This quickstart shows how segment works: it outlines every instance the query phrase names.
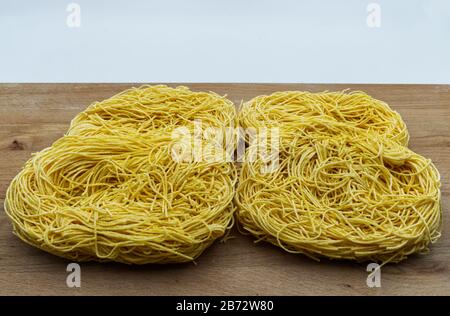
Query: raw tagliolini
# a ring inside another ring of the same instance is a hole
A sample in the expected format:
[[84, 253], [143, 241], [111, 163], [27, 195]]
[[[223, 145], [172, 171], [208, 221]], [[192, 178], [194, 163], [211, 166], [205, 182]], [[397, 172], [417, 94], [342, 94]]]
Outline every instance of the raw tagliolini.
[[399, 262], [411, 254], [428, 252], [428, 246], [439, 238], [442, 218], [440, 203], [440, 184], [439, 173], [431, 161], [407, 148], [408, 133], [401, 117], [383, 103], [358, 101], [369, 97], [351, 93], [322, 93], [287, 92], [256, 98], [246, 104], [240, 118], [243, 125], [262, 128], [266, 119], [269, 126], [277, 126], [280, 131], [279, 166], [267, 173], [267, 161], [246, 159], [240, 173], [236, 195], [237, 215], [242, 230], [255, 236], [258, 241], [267, 241], [293, 253], [301, 253], [316, 259], [323, 257], [361, 261], [390, 262]]
[[217, 127], [225, 127], [235, 119], [234, 106], [230, 101], [213, 93], [193, 92], [184, 87], [172, 88], [164, 86], [144, 86], [125, 91], [105, 101], [94, 103], [74, 119], [67, 134], [48, 148], [33, 155], [9, 186], [5, 203], [6, 212], [13, 222], [14, 231], [23, 241], [56, 255], [78, 261], [92, 260], [121, 262], [135, 264], [181, 262], [194, 260], [210, 245], [232, 226], [234, 209], [232, 203], [236, 178], [236, 168], [231, 162], [210, 160], [206, 157], [199, 161], [176, 161], [171, 154], [175, 143], [171, 132], [182, 125], [191, 129], [193, 120], [197, 119]]

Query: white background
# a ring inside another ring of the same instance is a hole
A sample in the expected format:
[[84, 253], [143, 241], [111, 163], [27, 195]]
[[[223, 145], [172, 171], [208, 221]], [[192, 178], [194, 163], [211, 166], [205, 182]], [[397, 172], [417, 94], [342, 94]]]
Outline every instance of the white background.
[[[81, 0], [77, 1], [45, 0], [38, 1], [0, 0], [0, 81], [5, 82], [314, 82], [359, 83], [450, 83], [450, 0], [373, 1], [353, 0], [280, 1], [270, 0], [230, 0], [226, 1], [208, 0], [109, 1]], [[67, 27], [67, 5], [73, 1], [81, 7], [81, 28]], [[381, 6], [381, 28], [370, 28], [367, 24], [367, 5], [374, 2]]]

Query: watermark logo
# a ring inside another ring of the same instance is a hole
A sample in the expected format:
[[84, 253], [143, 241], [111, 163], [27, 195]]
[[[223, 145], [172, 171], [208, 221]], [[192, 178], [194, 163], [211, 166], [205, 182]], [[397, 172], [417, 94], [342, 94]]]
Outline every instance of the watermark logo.
[[75, 263], [71, 263], [67, 265], [66, 271], [71, 273], [67, 274], [66, 281], [66, 285], [70, 288], [80, 288], [81, 286], [81, 269], [79, 264]]
[[[231, 127], [219, 128], [207, 126], [205, 127], [200, 120], [195, 120], [193, 129], [186, 126], [176, 128], [172, 133], [172, 140], [174, 140], [171, 150], [172, 159], [177, 162], [191, 163], [194, 162], [244, 162], [248, 163], [261, 162], [261, 173], [268, 173], [275, 172], [279, 166], [279, 128], [261, 128], [257, 130], [253, 128], [244, 129]], [[247, 142], [241, 142], [244, 138]]]
[[71, 3], [67, 5], [66, 10], [69, 13], [66, 19], [66, 25], [70, 28], [80, 28], [81, 26], [81, 8], [79, 4], [75, 3]]
[[372, 288], [377, 287], [377, 288], [381, 287], [381, 269], [379, 264], [375, 263], [371, 263], [367, 265], [366, 271], [371, 273], [367, 276], [366, 283], [368, 287]]
[[366, 19], [366, 23], [369, 28], [380, 28], [381, 26], [381, 6], [377, 3], [371, 3], [367, 5], [366, 10], [368, 14]]

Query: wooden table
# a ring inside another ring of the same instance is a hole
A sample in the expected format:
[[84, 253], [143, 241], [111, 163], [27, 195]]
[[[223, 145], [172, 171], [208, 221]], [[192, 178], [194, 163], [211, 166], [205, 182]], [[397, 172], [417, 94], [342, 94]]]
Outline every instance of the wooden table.
[[[324, 260], [319, 263], [300, 255], [292, 255], [268, 244], [254, 244], [251, 238], [233, 231], [234, 238], [224, 243], [216, 243], [199, 258], [196, 264], [130, 266], [112, 263], [81, 263], [81, 288], [70, 288], [66, 287], [67, 261], [43, 252], [23, 243], [11, 233], [11, 225], [2, 209], [0, 213], [0, 295], [30, 294], [97, 295], [103, 294], [120, 295], [347, 295], [450, 294], [450, 222], [448, 218], [450, 211], [450, 109], [450, 85], [326, 85], [304, 84], [188, 84], [193, 90], [209, 90], [224, 94], [237, 104], [254, 96], [280, 90], [308, 90], [312, 91], [352, 89], [359, 89], [387, 102], [402, 115], [408, 125], [411, 136], [411, 149], [434, 160], [442, 176], [442, 198], [444, 217], [443, 235], [427, 256], [414, 256], [397, 265], [389, 265], [381, 269], [381, 288], [369, 288], [366, 284], [367, 273], [365, 264]], [[44, 148], [63, 135], [71, 119], [93, 101], [104, 99], [134, 84], [0, 84], [0, 202], [2, 206], [8, 184], [31, 154]]]

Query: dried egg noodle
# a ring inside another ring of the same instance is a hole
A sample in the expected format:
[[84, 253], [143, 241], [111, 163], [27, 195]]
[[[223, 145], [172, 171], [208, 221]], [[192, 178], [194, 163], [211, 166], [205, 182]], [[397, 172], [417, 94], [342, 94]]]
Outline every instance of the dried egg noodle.
[[13, 222], [15, 234], [28, 243], [56, 255], [78, 261], [93, 260], [108, 260], [132, 264], [182, 262], [194, 260], [215, 240], [224, 235], [225, 231], [233, 225], [233, 211], [232, 201], [237, 174], [235, 167], [231, 162], [175, 162], [169, 154], [173, 143], [171, 132], [178, 126], [191, 126], [193, 120], [198, 119], [207, 124], [218, 127], [224, 127], [234, 123], [236, 117], [234, 105], [227, 99], [213, 93], [193, 92], [186, 87], [170, 88], [162, 85], [132, 88], [104, 101], [94, 103], [74, 119], [67, 134], [48, 148], [34, 154], [8, 188], [5, 204], [6, 212]]
[[405, 125], [398, 114], [390, 109], [387, 105], [360, 92], [309, 93], [305, 92], [279, 92], [269, 96], [260, 96], [244, 104], [240, 117], [241, 124], [246, 127], [263, 128], [265, 123], [280, 128], [281, 145], [278, 169], [271, 173], [263, 173], [264, 162], [260, 159], [242, 164], [235, 200], [238, 207], [237, 216], [242, 230], [255, 236], [258, 241], [267, 241], [294, 253], [302, 253], [315, 259], [323, 257], [387, 263], [401, 261], [411, 254], [427, 252], [429, 244], [439, 239], [442, 218], [440, 203], [440, 184], [439, 173], [430, 161], [407, 148], [408, 136]]

